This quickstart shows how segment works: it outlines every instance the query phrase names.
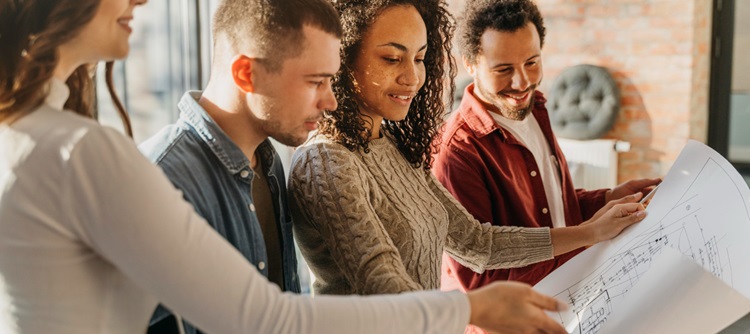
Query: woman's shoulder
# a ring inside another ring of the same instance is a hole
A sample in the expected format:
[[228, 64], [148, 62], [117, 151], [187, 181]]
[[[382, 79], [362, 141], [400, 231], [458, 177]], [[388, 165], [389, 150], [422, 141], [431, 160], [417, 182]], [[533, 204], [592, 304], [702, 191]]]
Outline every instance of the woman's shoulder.
[[357, 155], [358, 155], [356, 151], [352, 151], [340, 143], [337, 142], [325, 135], [316, 132], [312, 134], [310, 138], [303, 144], [295, 149], [293, 157], [293, 164], [297, 163], [297, 161], [319, 161], [323, 162], [332, 160], [338, 162], [352, 159], [356, 159]]
[[[41, 132], [60, 135], [66, 133], [72, 133], [76, 131], [84, 131], [100, 127], [102, 126], [93, 119], [85, 117], [68, 110], [60, 110], [46, 104], [43, 104], [17, 121], [13, 126], [31, 132]], [[51, 131], [53, 129], [57, 130]]]
[[[82, 146], [86, 146], [88, 152], [93, 148], [105, 148], [108, 152], [89, 152], [97, 157], [100, 153], [109, 154], [112, 149], [128, 145], [134, 145], [131, 140], [112, 128], [103, 126], [92, 119], [81, 116], [72, 112], [58, 110], [48, 106], [42, 105], [34, 111], [18, 120], [11, 126], [14, 132], [34, 142], [34, 150], [38, 152], [46, 152], [53, 155], [59, 155], [63, 159], [70, 157], [71, 153]], [[81, 145], [84, 143], [91, 143], [92, 145]]]
[[320, 133], [316, 131], [316, 132], [311, 133], [310, 137], [303, 144], [296, 149], [301, 150], [313, 150], [325, 148], [325, 149], [338, 150], [344, 150], [348, 151], [345, 146], [326, 135]]

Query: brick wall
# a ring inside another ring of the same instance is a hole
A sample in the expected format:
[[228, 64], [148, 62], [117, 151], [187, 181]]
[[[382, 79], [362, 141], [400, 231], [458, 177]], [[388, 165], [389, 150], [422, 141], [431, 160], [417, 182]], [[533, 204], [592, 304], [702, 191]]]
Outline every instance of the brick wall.
[[[543, 51], [544, 81], [540, 89], [544, 92], [552, 80], [566, 67], [583, 63], [607, 67], [618, 83], [622, 95], [620, 116], [614, 127], [605, 137], [629, 141], [633, 145], [630, 152], [620, 154], [619, 182], [634, 178], [663, 176], [669, 168], [688, 139], [694, 139], [705, 142], [707, 130], [709, 71], [711, 0], [536, 0], [544, 16], [547, 29], [547, 37]], [[454, 13], [463, 8], [463, 0], [448, 1]]]

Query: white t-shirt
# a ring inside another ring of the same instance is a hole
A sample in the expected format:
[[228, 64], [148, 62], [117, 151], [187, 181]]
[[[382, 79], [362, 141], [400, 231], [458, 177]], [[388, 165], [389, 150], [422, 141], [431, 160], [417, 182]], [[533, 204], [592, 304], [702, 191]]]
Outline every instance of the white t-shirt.
[[530, 113], [525, 119], [520, 121], [512, 120], [491, 111], [490, 114], [497, 123], [497, 124], [510, 133], [532, 153], [540, 171], [530, 171], [531, 174], [535, 173], [542, 178], [548, 205], [548, 212], [551, 216], [553, 227], [563, 227], [566, 225], [561, 183], [559, 172], [559, 165], [555, 157], [550, 150], [549, 145], [534, 115]]
[[213, 333], [372, 333], [461, 332], [469, 319], [468, 298], [460, 293], [421, 292], [388, 297], [311, 297], [284, 293], [264, 279], [243, 257], [200, 218], [160, 171], [141, 155], [132, 141], [113, 130], [61, 109], [68, 96], [67, 86], [53, 79], [46, 103], [12, 124], [0, 124], [0, 333], [143, 333], [158, 300], [205, 331]]

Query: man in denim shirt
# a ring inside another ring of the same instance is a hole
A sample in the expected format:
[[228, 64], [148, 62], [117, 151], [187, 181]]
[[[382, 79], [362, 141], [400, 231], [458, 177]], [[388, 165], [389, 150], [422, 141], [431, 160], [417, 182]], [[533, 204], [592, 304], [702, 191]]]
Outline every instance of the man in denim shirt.
[[[224, 0], [214, 15], [213, 30], [215, 38], [211, 78], [204, 91], [192, 91], [185, 94], [178, 105], [180, 118], [140, 146], [144, 154], [161, 167], [172, 182], [203, 217], [264, 275], [283, 290], [299, 293], [300, 289], [284, 173], [280, 158], [267, 137], [272, 137], [285, 145], [297, 146], [304, 142], [309, 132], [315, 129], [323, 111], [337, 107], [331, 88], [331, 79], [338, 69], [341, 29], [335, 9], [323, 1], [297, 1], [293, 7], [280, 3], [263, 5], [256, 1], [238, 0]], [[172, 333], [177, 331], [174, 325], [183, 324], [187, 333], [198, 333], [196, 329], [186, 322], [175, 321], [164, 307], [160, 306], [154, 315], [149, 333]]]

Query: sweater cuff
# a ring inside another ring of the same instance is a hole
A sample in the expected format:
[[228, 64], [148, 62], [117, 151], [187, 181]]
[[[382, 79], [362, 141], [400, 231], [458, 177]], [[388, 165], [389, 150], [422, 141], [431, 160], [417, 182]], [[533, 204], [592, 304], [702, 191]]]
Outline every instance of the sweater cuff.
[[531, 263], [535, 263], [549, 260], [554, 258], [554, 252], [551, 237], [550, 228], [546, 227], [542, 228], [534, 228], [524, 229], [523, 232], [528, 249], [527, 254], [527, 260]]

